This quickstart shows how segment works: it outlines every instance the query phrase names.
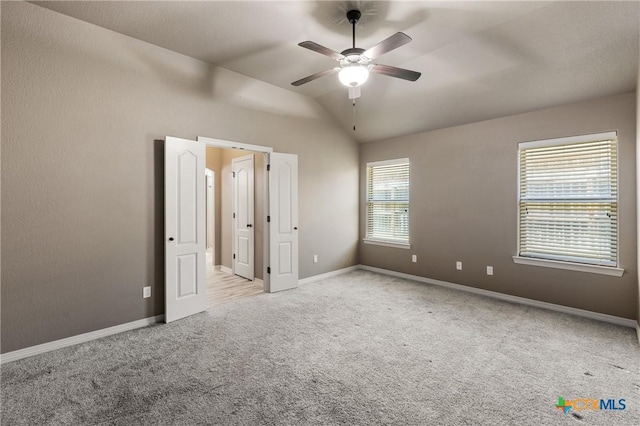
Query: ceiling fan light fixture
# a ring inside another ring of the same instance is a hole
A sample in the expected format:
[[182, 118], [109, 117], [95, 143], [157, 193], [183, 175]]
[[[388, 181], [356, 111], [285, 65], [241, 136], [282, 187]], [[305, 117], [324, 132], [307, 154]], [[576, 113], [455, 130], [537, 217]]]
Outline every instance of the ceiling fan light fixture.
[[366, 82], [370, 72], [415, 82], [422, 73], [386, 65], [371, 63], [376, 58], [411, 41], [411, 38], [402, 32], [398, 32], [380, 42], [368, 50], [356, 47], [356, 26], [362, 14], [358, 9], [352, 9], [347, 12], [347, 19], [352, 26], [352, 46], [340, 52], [335, 51], [311, 41], [299, 42], [299, 46], [319, 53], [338, 61], [340, 66], [316, 73], [302, 79], [290, 83], [296, 87], [310, 82], [322, 77], [338, 73], [339, 80], [345, 86], [349, 88], [349, 98], [354, 99], [359, 96], [354, 89], [358, 88]]
[[356, 87], [360, 86], [367, 81], [369, 75], [369, 71], [368, 67], [361, 64], [353, 64], [342, 67], [338, 74], [339, 79], [342, 84], [348, 87]]

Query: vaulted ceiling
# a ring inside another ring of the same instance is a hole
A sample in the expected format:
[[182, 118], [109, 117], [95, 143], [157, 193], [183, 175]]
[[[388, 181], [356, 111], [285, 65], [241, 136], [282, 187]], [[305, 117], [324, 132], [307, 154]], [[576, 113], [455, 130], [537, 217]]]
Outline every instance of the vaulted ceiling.
[[[507, 1], [437, 1], [205, 1], [139, 2], [100, 1], [70, 2], [33, 2], [50, 9], [316, 99], [357, 141], [366, 142], [504, 116], [565, 103], [636, 90], [639, 53], [640, 2]], [[412, 42], [379, 58], [376, 62], [419, 71], [423, 75], [416, 83], [375, 74], [363, 85], [356, 109], [357, 131], [352, 131], [352, 104], [335, 74], [295, 88], [292, 81], [335, 66], [333, 59], [296, 46], [300, 41], [311, 40], [337, 51], [351, 47], [351, 27], [344, 15], [352, 8], [360, 9], [363, 15], [357, 27], [357, 46], [366, 49], [400, 30], [413, 38]]]

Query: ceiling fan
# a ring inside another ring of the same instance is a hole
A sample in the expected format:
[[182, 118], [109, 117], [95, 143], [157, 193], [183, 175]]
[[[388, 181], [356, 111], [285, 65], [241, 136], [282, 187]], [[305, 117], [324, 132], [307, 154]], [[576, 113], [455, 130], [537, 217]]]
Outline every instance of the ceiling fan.
[[352, 24], [353, 46], [340, 53], [311, 41], [299, 42], [299, 46], [315, 51], [338, 61], [339, 66], [316, 73], [291, 83], [294, 86], [299, 86], [322, 77], [338, 73], [338, 77], [341, 83], [349, 88], [349, 98], [354, 99], [360, 96], [359, 88], [368, 78], [370, 72], [389, 76], [411, 81], [416, 81], [422, 73], [392, 66], [372, 63], [374, 59], [411, 41], [410, 37], [400, 31], [367, 50], [357, 48], [355, 44], [355, 27], [361, 16], [361, 12], [357, 10], [349, 10], [347, 14], [347, 19]]

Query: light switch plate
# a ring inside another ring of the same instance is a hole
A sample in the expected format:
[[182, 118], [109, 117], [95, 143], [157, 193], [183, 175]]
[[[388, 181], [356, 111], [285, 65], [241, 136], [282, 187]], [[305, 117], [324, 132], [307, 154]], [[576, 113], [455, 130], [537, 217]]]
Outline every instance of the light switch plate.
[[144, 287], [143, 288], [143, 298], [150, 298], [151, 296], [151, 288], [150, 286], [146, 286]]
[[491, 266], [487, 266], [487, 275], [493, 275], [493, 267]]
[[456, 269], [458, 270], [462, 270], [463, 266], [462, 267], [462, 263], [461, 261], [457, 261], [456, 264]]

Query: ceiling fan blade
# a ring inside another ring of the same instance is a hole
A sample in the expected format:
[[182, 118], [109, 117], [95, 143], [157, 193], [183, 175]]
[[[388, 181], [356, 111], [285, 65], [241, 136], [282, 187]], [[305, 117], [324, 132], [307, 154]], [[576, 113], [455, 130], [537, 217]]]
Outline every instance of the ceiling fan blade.
[[330, 75], [335, 73], [340, 69], [337, 67], [335, 68], [334, 68], [319, 72], [311, 75], [299, 80], [295, 81], [291, 83], [293, 86], [299, 86], [322, 77]]
[[322, 54], [337, 60], [342, 59], [344, 56], [340, 53], [328, 48], [311, 41], [305, 41], [298, 44], [300, 46]]
[[422, 74], [419, 72], [409, 70], [395, 67], [387, 65], [375, 64], [372, 65], [370, 70], [371, 72], [385, 75], [407, 80], [412, 81], [416, 81]]
[[395, 34], [382, 41], [373, 47], [365, 51], [362, 55], [370, 59], [374, 59], [380, 56], [405, 44], [409, 43], [412, 39], [407, 35], [401, 32]]

